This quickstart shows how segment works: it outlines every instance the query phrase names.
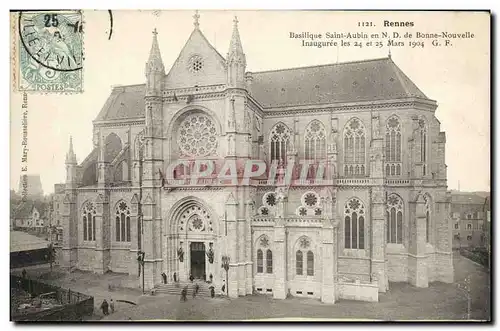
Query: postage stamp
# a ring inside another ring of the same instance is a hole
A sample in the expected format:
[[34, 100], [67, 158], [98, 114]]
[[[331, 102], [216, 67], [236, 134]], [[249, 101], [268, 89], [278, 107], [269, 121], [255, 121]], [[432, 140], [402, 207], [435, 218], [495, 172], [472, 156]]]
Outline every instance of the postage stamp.
[[39, 11], [25, 12], [18, 12], [17, 24], [18, 32], [18, 59], [17, 63], [18, 91], [31, 91], [51, 93], [77, 93], [83, 91], [83, 17], [81, 11]]

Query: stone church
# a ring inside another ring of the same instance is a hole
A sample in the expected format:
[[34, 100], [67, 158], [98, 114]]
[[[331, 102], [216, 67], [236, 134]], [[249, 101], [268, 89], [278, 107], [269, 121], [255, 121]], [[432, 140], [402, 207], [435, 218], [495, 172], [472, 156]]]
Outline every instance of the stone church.
[[[78, 165], [71, 141], [66, 158], [67, 173], [64, 206], [63, 258], [65, 266], [102, 273], [112, 271], [137, 276], [139, 287], [143, 270], [145, 289], [151, 289], [162, 282], [162, 273], [167, 274], [167, 281], [186, 281], [190, 276], [211, 282], [219, 294], [224, 284], [230, 298], [260, 292], [283, 300], [289, 295], [315, 298], [330, 304], [341, 298], [377, 301], [379, 292], [388, 291], [390, 282], [407, 282], [417, 287], [427, 287], [431, 281], [453, 282], [450, 194], [447, 190], [445, 155], [445, 135], [435, 114], [437, 103], [426, 96], [395, 63], [391, 57], [359, 61], [256, 72], [248, 71], [236, 17], [228, 52], [225, 58], [203, 36], [196, 13], [193, 30], [177, 59], [167, 71], [163, 62], [155, 29], [150, 54], [145, 67], [145, 84], [115, 87], [93, 123], [93, 151]], [[277, 175], [268, 171], [246, 182], [219, 180], [217, 172], [227, 160], [236, 161], [261, 160], [269, 165], [275, 161], [279, 164]], [[299, 180], [296, 171], [291, 172], [292, 181], [269, 181], [269, 176], [279, 178], [287, 164], [299, 164], [305, 160], [310, 165]], [[213, 160], [216, 169], [208, 176], [193, 179], [192, 174], [204, 167], [200, 160]], [[320, 164], [327, 162], [329, 171], [320, 171]], [[142, 268], [138, 258], [142, 254], [145, 259]], [[227, 272], [222, 266], [224, 261], [229, 262]]]

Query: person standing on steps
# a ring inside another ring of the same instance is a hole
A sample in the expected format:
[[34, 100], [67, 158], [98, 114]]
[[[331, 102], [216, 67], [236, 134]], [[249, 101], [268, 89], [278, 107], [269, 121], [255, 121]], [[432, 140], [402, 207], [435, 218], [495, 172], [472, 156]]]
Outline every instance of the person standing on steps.
[[100, 308], [102, 309], [104, 315], [108, 315], [109, 314], [108, 309], [108, 304], [106, 300], [104, 299], [102, 303]]
[[175, 284], [177, 281], [177, 276], [176, 272], [174, 272], [173, 277]]
[[109, 307], [110, 306], [111, 313], [114, 313], [115, 309], [115, 304], [112, 298], [110, 301]]

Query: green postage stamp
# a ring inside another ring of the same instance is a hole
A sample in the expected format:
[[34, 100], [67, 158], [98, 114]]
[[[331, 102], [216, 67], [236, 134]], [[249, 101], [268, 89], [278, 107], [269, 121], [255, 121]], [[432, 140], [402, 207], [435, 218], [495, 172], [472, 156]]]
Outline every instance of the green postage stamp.
[[33, 91], [45, 93], [77, 93], [83, 91], [83, 17], [81, 11], [23, 11], [18, 13], [17, 28], [18, 35], [17, 64], [17, 83], [19, 91]]

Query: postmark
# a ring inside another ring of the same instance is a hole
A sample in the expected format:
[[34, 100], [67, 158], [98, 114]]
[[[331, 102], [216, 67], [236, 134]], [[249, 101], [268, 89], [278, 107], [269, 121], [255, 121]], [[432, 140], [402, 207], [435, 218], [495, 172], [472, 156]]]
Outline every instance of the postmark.
[[83, 17], [81, 11], [40, 11], [26, 12], [18, 13], [18, 69], [18, 91], [30, 91], [50, 93], [77, 93], [83, 91], [83, 64], [84, 60], [83, 45]]

